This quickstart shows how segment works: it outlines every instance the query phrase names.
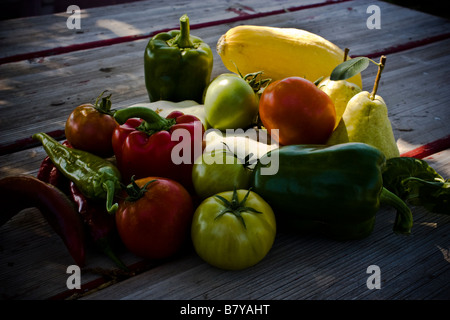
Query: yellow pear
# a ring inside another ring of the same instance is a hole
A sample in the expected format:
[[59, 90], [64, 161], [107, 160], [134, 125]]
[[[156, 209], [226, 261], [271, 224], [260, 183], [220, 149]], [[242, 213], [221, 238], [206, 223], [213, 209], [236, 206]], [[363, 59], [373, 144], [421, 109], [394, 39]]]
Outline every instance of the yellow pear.
[[330, 97], [333, 102], [335, 106], [336, 114], [336, 120], [335, 129], [339, 123], [346, 108], [348, 102], [353, 96], [362, 91], [362, 89], [357, 85], [353, 83], [349, 82], [345, 80], [338, 80], [334, 81], [327, 77], [319, 83], [318, 88], [324, 92]]
[[387, 106], [382, 97], [376, 94], [381, 74], [385, 63], [386, 57], [382, 55], [374, 87], [372, 93], [365, 91], [360, 92], [353, 96], [348, 103], [339, 124], [333, 132], [326, 144], [332, 145], [349, 142], [359, 142], [366, 143], [375, 147], [382, 151], [385, 155], [387, 159], [400, 156], [399, 150], [395, 140], [390, 120], [389, 121]]

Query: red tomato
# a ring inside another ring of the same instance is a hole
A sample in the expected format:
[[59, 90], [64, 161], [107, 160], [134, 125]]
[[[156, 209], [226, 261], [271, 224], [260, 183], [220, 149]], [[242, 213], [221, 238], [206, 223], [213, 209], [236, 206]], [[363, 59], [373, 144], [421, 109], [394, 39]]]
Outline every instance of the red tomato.
[[[150, 259], [161, 259], [169, 257], [179, 251], [188, 237], [194, 211], [192, 200], [189, 194], [183, 186], [177, 182], [171, 179], [155, 177], [147, 177], [135, 181], [136, 186], [146, 191], [134, 196], [138, 199], [127, 199], [127, 192], [123, 190], [116, 213], [116, 223], [119, 234], [122, 241], [129, 251], [140, 257]], [[133, 197], [132, 192], [128, 191], [128, 195]], [[148, 185], [143, 188], [148, 182]]]
[[84, 104], [75, 108], [69, 116], [65, 125], [65, 134], [68, 141], [74, 148], [84, 150], [103, 157], [108, 157], [113, 155], [112, 140], [112, 135], [114, 130], [118, 124], [110, 111], [111, 103], [108, 97], [102, 98], [102, 102], [99, 103], [100, 95], [95, 104]]
[[278, 129], [279, 133], [278, 137], [274, 134], [277, 139], [279, 144], [283, 145], [298, 144], [322, 144], [326, 142], [334, 129], [336, 115], [334, 104], [327, 94], [316, 87], [312, 82], [300, 77], [289, 77], [284, 79], [273, 82], [266, 87], [260, 99], [259, 110], [261, 122], [272, 134], [274, 129]]

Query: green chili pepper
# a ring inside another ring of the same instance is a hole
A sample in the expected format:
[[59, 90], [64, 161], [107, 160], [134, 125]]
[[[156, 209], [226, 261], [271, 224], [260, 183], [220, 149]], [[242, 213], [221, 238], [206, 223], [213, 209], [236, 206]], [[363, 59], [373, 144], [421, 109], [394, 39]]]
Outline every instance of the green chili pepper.
[[[278, 149], [274, 149], [260, 159], [254, 170], [252, 179], [253, 191], [261, 195], [272, 207], [277, 215], [277, 220], [280, 224], [302, 232], [321, 232], [330, 237], [341, 240], [347, 240], [363, 238], [371, 234], [374, 227], [376, 214], [381, 204], [387, 204], [397, 209], [397, 213], [393, 228], [395, 233], [409, 234], [413, 223], [413, 218], [409, 207], [398, 197], [383, 187], [382, 169], [386, 161], [384, 156], [378, 149], [362, 143], [347, 143], [333, 146], [297, 145], [282, 146]], [[279, 168], [275, 174], [264, 174], [261, 170], [265, 165], [267, 155], [273, 160], [278, 159]]]
[[189, 19], [187, 15], [183, 15], [180, 19], [180, 30], [174, 30], [156, 35], [149, 40], [144, 55], [145, 81], [150, 101], [166, 100], [176, 102], [187, 100], [193, 100], [202, 104], [203, 94], [204, 90], [209, 83], [213, 65], [213, 55], [210, 47], [200, 38], [190, 35]]
[[38, 140], [43, 144], [44, 149], [51, 160], [61, 173], [74, 183], [77, 187], [87, 198], [94, 199], [106, 199], [106, 208], [109, 213], [113, 213], [117, 210], [118, 204], [113, 204], [114, 197], [116, 193], [121, 187], [121, 176], [119, 170], [109, 161], [85, 151], [71, 148], [64, 146], [48, 135], [44, 133], [37, 133], [32, 136], [33, 139]]

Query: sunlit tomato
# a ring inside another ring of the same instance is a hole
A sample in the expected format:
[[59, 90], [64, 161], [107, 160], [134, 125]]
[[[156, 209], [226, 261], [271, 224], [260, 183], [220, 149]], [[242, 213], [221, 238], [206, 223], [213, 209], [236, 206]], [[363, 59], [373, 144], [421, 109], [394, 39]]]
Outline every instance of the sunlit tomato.
[[[298, 144], [321, 144], [325, 143], [331, 134], [334, 128], [336, 115], [334, 104], [327, 94], [316, 87], [312, 82], [300, 77], [289, 77], [284, 79], [273, 82], [266, 87], [261, 96], [259, 106], [259, 113], [262, 124], [278, 139], [279, 144], [283, 145]], [[279, 129], [278, 136], [272, 129]]]
[[175, 181], [166, 178], [152, 177], [135, 180], [134, 188], [129, 187], [121, 193], [118, 209], [116, 213], [116, 223], [120, 238], [129, 251], [143, 258], [152, 259], [161, 259], [169, 257], [178, 252], [183, 246], [188, 237], [194, 210], [191, 196], [182, 185]]
[[212, 127], [220, 130], [246, 128], [250, 126], [256, 118], [258, 111], [258, 98], [253, 89], [243, 78], [235, 74], [226, 73], [220, 75], [211, 81], [206, 90], [204, 99], [205, 117], [208, 124]]
[[250, 267], [261, 261], [269, 252], [274, 242], [276, 233], [276, 223], [274, 213], [269, 204], [254, 192], [245, 190], [223, 192], [208, 198], [200, 204], [194, 214], [191, 231], [191, 236], [195, 250], [202, 259], [213, 266], [229, 270], [238, 270]]
[[84, 150], [103, 157], [113, 156], [112, 139], [112, 135], [114, 130], [118, 125], [113, 116], [110, 110], [111, 104], [109, 97], [102, 98], [101, 102], [99, 102], [100, 96], [94, 104], [83, 104], [75, 108], [69, 116], [65, 125], [65, 134], [67, 140], [74, 148]]
[[234, 190], [234, 188], [239, 189], [247, 189], [249, 186], [251, 171], [245, 167], [243, 161], [242, 161], [226, 150], [214, 150], [209, 152], [206, 152], [194, 162], [192, 173], [192, 179], [195, 191], [198, 196], [203, 199], [221, 192]]

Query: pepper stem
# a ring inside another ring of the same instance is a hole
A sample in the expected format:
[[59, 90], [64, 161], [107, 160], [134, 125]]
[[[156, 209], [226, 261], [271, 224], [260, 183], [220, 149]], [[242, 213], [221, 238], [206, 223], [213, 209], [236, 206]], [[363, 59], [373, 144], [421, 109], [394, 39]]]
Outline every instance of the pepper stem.
[[381, 203], [389, 205], [393, 207], [397, 210], [397, 213], [393, 229], [395, 233], [404, 234], [410, 234], [413, 223], [413, 217], [410, 209], [403, 200], [393, 193], [384, 187], [383, 186], [380, 198]]
[[115, 192], [115, 185], [113, 181], [109, 180], [108, 180], [103, 183], [103, 187], [106, 192], [107, 192], [106, 207], [108, 213], [113, 214], [117, 211], [118, 207], [118, 203], [113, 203]]
[[123, 270], [128, 272], [129, 270], [128, 268], [123, 262], [116, 254], [111, 247], [110, 243], [109, 242], [106, 238], [100, 238], [96, 243], [96, 244], [102, 252], [108, 256], [116, 265], [118, 267]]
[[115, 112], [114, 117], [119, 124], [125, 123], [128, 119], [133, 118], [139, 118], [144, 120], [140, 126], [137, 129], [145, 132], [149, 135], [159, 131], [168, 130], [176, 123], [176, 119], [167, 119], [162, 117], [150, 108], [138, 106], [134, 106], [136, 107], [131, 107], [122, 109]]
[[189, 19], [188, 17], [185, 13], [184, 15], [180, 17], [179, 22], [180, 20], [180, 32], [177, 38], [177, 39], [173, 42], [177, 44], [179, 48], [191, 48], [194, 46], [191, 40], [190, 39], [190, 30]]

